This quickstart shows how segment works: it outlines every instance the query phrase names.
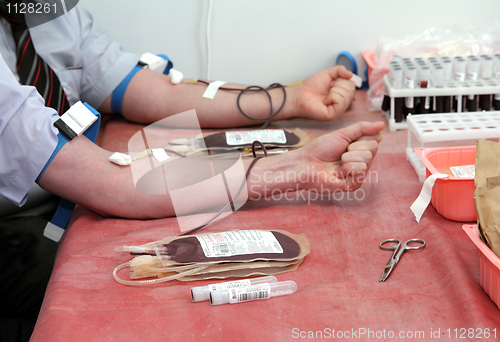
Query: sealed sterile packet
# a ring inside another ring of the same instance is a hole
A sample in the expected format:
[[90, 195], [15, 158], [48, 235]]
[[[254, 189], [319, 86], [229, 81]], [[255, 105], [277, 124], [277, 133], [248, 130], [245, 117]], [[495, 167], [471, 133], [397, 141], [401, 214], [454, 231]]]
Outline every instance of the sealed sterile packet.
[[[144, 283], [118, 279], [117, 272], [120, 268], [130, 267], [130, 279], [157, 277], [156, 282], [167, 281], [171, 279], [194, 280], [216, 278], [240, 277], [259, 274], [268, 275], [291, 271], [298, 267], [306, 255], [310, 253], [310, 242], [304, 234], [294, 234], [281, 230], [268, 231], [264, 230], [236, 230], [232, 231], [188, 236], [181, 236], [169, 237], [157, 242], [140, 246], [126, 246], [116, 247], [117, 251], [127, 251], [136, 256], [129, 262], [116, 268], [114, 274], [115, 280], [121, 283], [131, 285], [139, 285]], [[155, 282], [147, 279], [146, 284]]]
[[280, 129], [272, 129], [256, 130], [238, 131], [216, 132], [206, 133], [192, 138], [178, 139], [172, 140], [167, 148], [188, 157], [199, 155], [209, 151], [214, 154], [237, 150], [241, 153], [243, 157], [252, 157], [251, 148], [253, 141], [260, 141], [270, 153], [275, 149], [285, 152], [292, 149], [296, 149], [301, 147], [308, 143], [311, 139], [305, 132], [297, 128], [291, 131]]

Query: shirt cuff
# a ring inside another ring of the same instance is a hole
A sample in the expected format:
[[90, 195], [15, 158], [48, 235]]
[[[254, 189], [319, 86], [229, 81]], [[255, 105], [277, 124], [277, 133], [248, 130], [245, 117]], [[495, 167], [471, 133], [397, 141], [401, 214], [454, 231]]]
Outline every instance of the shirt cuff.
[[46, 122], [46, 128], [42, 131], [28, 156], [25, 160], [22, 166], [16, 174], [10, 185], [2, 195], [7, 199], [11, 201], [18, 206], [24, 205], [28, 196], [28, 192], [54, 151], [58, 143], [57, 130], [53, 125], [54, 123], [59, 117], [58, 115], [52, 115]]

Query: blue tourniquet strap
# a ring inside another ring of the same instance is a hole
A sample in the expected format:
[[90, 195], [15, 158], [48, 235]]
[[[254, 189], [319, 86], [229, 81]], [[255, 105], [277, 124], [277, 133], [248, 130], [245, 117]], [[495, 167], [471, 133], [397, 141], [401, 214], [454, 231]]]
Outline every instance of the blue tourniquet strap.
[[[131, 80], [136, 73], [144, 67], [140, 65], [135, 66], [133, 70], [129, 73], [115, 89], [112, 94], [111, 99], [111, 108], [114, 113], [121, 114], [122, 112], [122, 105], [125, 92]], [[170, 70], [173, 66], [173, 64], [167, 56], [162, 54], [158, 54], [157, 56], [162, 58], [168, 61], [166, 66], [164, 70], [163, 69], [163, 74], [168, 75]]]
[[[44, 231], [44, 235], [54, 241], [58, 242], [61, 238], [73, 212], [75, 204], [65, 199], [61, 198], [57, 209], [51, 221], [47, 225]], [[99, 129], [101, 116], [95, 109], [86, 103], [83, 104], [93, 113], [99, 118], [82, 134], [95, 143]], [[52, 160], [62, 147], [68, 142], [68, 138], [63, 134], [59, 133], [58, 136], [59, 141], [57, 146], [52, 155], [37, 179], [38, 180]]]

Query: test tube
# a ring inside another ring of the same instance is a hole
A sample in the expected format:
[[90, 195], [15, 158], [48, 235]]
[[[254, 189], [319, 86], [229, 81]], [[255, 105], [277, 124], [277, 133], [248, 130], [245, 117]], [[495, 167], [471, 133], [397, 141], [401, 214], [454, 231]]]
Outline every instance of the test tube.
[[[403, 121], [404, 111], [404, 105], [405, 99], [401, 97], [396, 97], [394, 100], [395, 104], [394, 113], [395, 121], [397, 122], [401, 122]], [[400, 67], [398, 67], [393, 69], [393, 87], [396, 89], [401, 89], [403, 86], [403, 69]]]
[[[432, 83], [434, 88], [443, 88], [444, 86], [444, 68], [441, 66], [436, 66], [433, 73], [433, 81]], [[443, 113], [444, 111], [444, 104], [447, 98], [448, 98], [448, 110], [449, 108], [449, 96], [436, 96], [434, 102], [434, 112], [439, 113]]]
[[[451, 81], [452, 79], [452, 63], [451, 59], [442, 57], [442, 63], [444, 74], [444, 82], [446, 83]], [[445, 96], [443, 100], [443, 113], [447, 113], [451, 112], [453, 96]]]
[[[453, 60], [453, 68], [454, 80], [457, 82], [464, 82], [466, 78], [466, 60], [459, 56], [455, 56]], [[454, 96], [455, 99], [453, 103], [453, 107], [454, 111], [458, 112], [463, 110], [466, 98], [465, 96]], [[461, 101], [460, 106], [458, 101]]]
[[[417, 71], [415, 67], [413, 66], [408, 66], [406, 69], [404, 77], [404, 88], [409, 89], [415, 89], [416, 85], [417, 77]], [[406, 115], [411, 114], [415, 114], [414, 97], [410, 96], [409, 96], [405, 98], [405, 113]]]
[[454, 77], [455, 81], [460, 82], [464, 82], [466, 77], [466, 72], [465, 74], [466, 68], [466, 62], [462, 57], [458, 56], [453, 59], [453, 67]]
[[392, 57], [392, 61], [396, 62], [401, 63], [402, 59], [403, 58], [399, 55], [393, 55]]
[[[430, 85], [430, 68], [427, 66], [422, 66], [418, 69], [418, 73], [419, 87], [422, 88], [428, 88]], [[425, 97], [420, 97], [420, 102], [418, 107], [419, 111], [417, 111], [421, 114], [425, 114], [429, 113], [431, 106], [430, 101], [430, 97], [428, 96], [423, 96]]]
[[225, 282], [203, 286], [195, 287], [191, 288], [191, 296], [193, 302], [205, 301], [210, 299], [210, 292], [212, 291], [228, 289], [241, 288], [256, 285], [268, 283], [274, 283], [278, 282], [277, 278], [273, 276], [265, 276], [267, 277], [262, 277], [235, 281]]
[[[384, 95], [381, 107], [382, 111], [386, 111], [390, 110], [390, 104], [391, 100], [390, 97], [387, 92], [387, 89], [384, 89]], [[389, 70], [388, 77], [391, 84], [392, 86], [393, 82], [393, 70], [394, 68], [400, 66], [399, 62], [392, 60], [389, 64]]]
[[244, 288], [217, 290], [210, 292], [210, 301], [211, 305], [232, 304], [255, 300], [266, 299], [279, 296], [290, 295], [296, 292], [297, 286], [295, 282], [291, 281], [284, 281], [275, 283], [254, 285]]
[[427, 59], [430, 64], [438, 62], [437, 58], [435, 57], [430, 57]]
[[[493, 75], [493, 60], [490, 56], [486, 56], [481, 58], [481, 78], [486, 81], [491, 80]], [[484, 95], [480, 95], [480, 103], [479, 105], [482, 111], [490, 111], [491, 109], [491, 100], [493, 95], [491, 94], [482, 94]]]
[[[493, 63], [494, 65], [494, 76], [499, 82], [500, 80], [500, 55], [496, 55], [495, 54]], [[500, 93], [498, 93], [493, 96], [493, 101], [494, 109], [496, 110], [500, 110]]]
[[[474, 56], [469, 56], [467, 59], [467, 80], [471, 82], [476, 82], [478, 78], [479, 72], [479, 66], [480, 64], [479, 59]], [[468, 112], [475, 112], [479, 110], [478, 106], [479, 104], [478, 95], [474, 94], [469, 94], [466, 101]]]
[[444, 81], [446, 82], [450, 82], [452, 79], [452, 61], [448, 59], [442, 59], [442, 61], [441, 63], [443, 67], [444, 73]]
[[404, 64], [413, 64], [413, 63], [412, 59], [408, 58], [402, 58], [401, 63]]

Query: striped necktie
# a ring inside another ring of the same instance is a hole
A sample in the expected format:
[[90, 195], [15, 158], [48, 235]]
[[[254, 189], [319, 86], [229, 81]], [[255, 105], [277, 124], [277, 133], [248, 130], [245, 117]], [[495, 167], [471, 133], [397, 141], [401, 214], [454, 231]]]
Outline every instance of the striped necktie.
[[6, 19], [11, 25], [13, 37], [16, 45], [17, 70], [21, 84], [35, 86], [40, 95], [45, 99], [45, 105], [55, 109], [61, 115], [69, 109], [69, 105], [59, 80], [54, 72], [48, 65], [36, 52], [23, 14], [19, 13], [13, 13], [13, 6], [7, 7], [8, 3], [14, 4], [20, 2], [13, 0], [0, 0], [0, 16]]

